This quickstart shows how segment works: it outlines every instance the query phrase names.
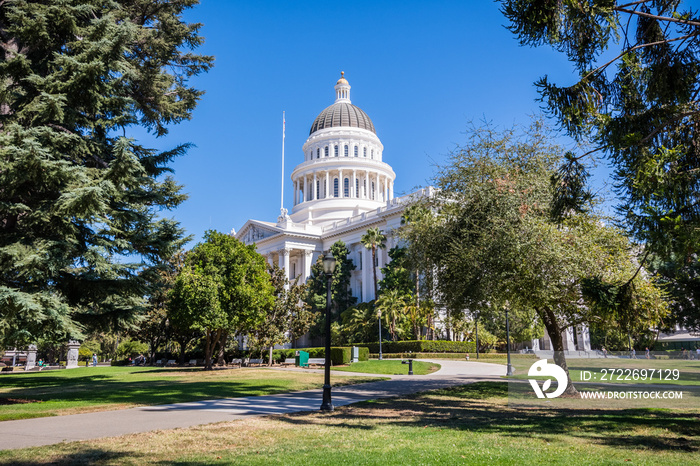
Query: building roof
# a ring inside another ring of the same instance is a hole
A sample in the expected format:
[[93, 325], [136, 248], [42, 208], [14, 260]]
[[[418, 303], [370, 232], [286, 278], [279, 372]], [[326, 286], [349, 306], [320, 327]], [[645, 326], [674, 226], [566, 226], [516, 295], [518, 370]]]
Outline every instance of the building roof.
[[322, 111], [314, 121], [311, 127], [310, 134], [326, 128], [337, 127], [354, 127], [368, 130], [376, 134], [374, 126], [370, 118], [364, 111], [348, 102], [336, 102]]

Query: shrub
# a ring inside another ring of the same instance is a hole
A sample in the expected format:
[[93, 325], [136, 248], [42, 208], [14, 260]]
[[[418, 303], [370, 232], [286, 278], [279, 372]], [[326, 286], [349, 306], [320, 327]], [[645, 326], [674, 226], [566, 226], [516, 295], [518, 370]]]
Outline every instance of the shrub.
[[370, 351], [368, 347], [359, 347], [359, 361], [368, 361], [369, 359]]
[[[417, 353], [421, 352], [428, 353], [472, 353], [476, 350], [474, 342], [467, 342], [445, 341], [439, 340], [435, 341], [429, 340], [415, 340], [411, 341], [382, 342], [382, 353], [406, 353], [410, 352]], [[368, 347], [371, 353], [379, 353], [379, 343], [367, 343], [363, 345]]]

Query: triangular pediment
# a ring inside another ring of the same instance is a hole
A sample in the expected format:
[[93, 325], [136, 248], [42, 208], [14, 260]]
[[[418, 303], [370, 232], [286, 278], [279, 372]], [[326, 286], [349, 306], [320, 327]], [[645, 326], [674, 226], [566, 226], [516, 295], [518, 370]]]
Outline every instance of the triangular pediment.
[[279, 234], [282, 231], [272, 223], [253, 220], [249, 220], [235, 236], [240, 240], [246, 244], [252, 244], [269, 237]]

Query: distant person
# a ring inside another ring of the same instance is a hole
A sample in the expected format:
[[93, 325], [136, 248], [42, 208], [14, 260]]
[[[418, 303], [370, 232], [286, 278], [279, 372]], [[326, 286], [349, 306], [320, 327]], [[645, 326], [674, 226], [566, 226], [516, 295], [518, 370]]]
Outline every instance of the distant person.
[[605, 358], [607, 358], [607, 351], [605, 347], [602, 347], [602, 352]]
[[637, 359], [636, 356], [636, 350], [633, 348], [632, 348], [630, 353], [631, 359]]
[[92, 359], [93, 367], [96, 367], [98, 362], [98, 358], [96, 354], [97, 353], [93, 353]]
[[646, 347], [645, 350], [645, 355], [646, 359], [650, 359], [650, 351], [648, 347]]
[[696, 352], [696, 359], [699, 360], [700, 360], [700, 347], [697, 347]]

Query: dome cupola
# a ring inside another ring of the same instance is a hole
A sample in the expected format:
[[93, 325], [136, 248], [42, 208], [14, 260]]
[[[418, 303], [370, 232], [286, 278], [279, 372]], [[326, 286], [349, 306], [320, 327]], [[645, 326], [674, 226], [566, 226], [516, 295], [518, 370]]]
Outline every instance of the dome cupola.
[[368, 115], [363, 110], [351, 104], [350, 95], [350, 91], [351, 87], [344, 76], [344, 72], [341, 72], [341, 77], [335, 85], [336, 99], [334, 104], [324, 109], [317, 117], [314, 121], [310, 130], [310, 135], [322, 129], [334, 127], [352, 127], [364, 129], [376, 134], [374, 126]]

